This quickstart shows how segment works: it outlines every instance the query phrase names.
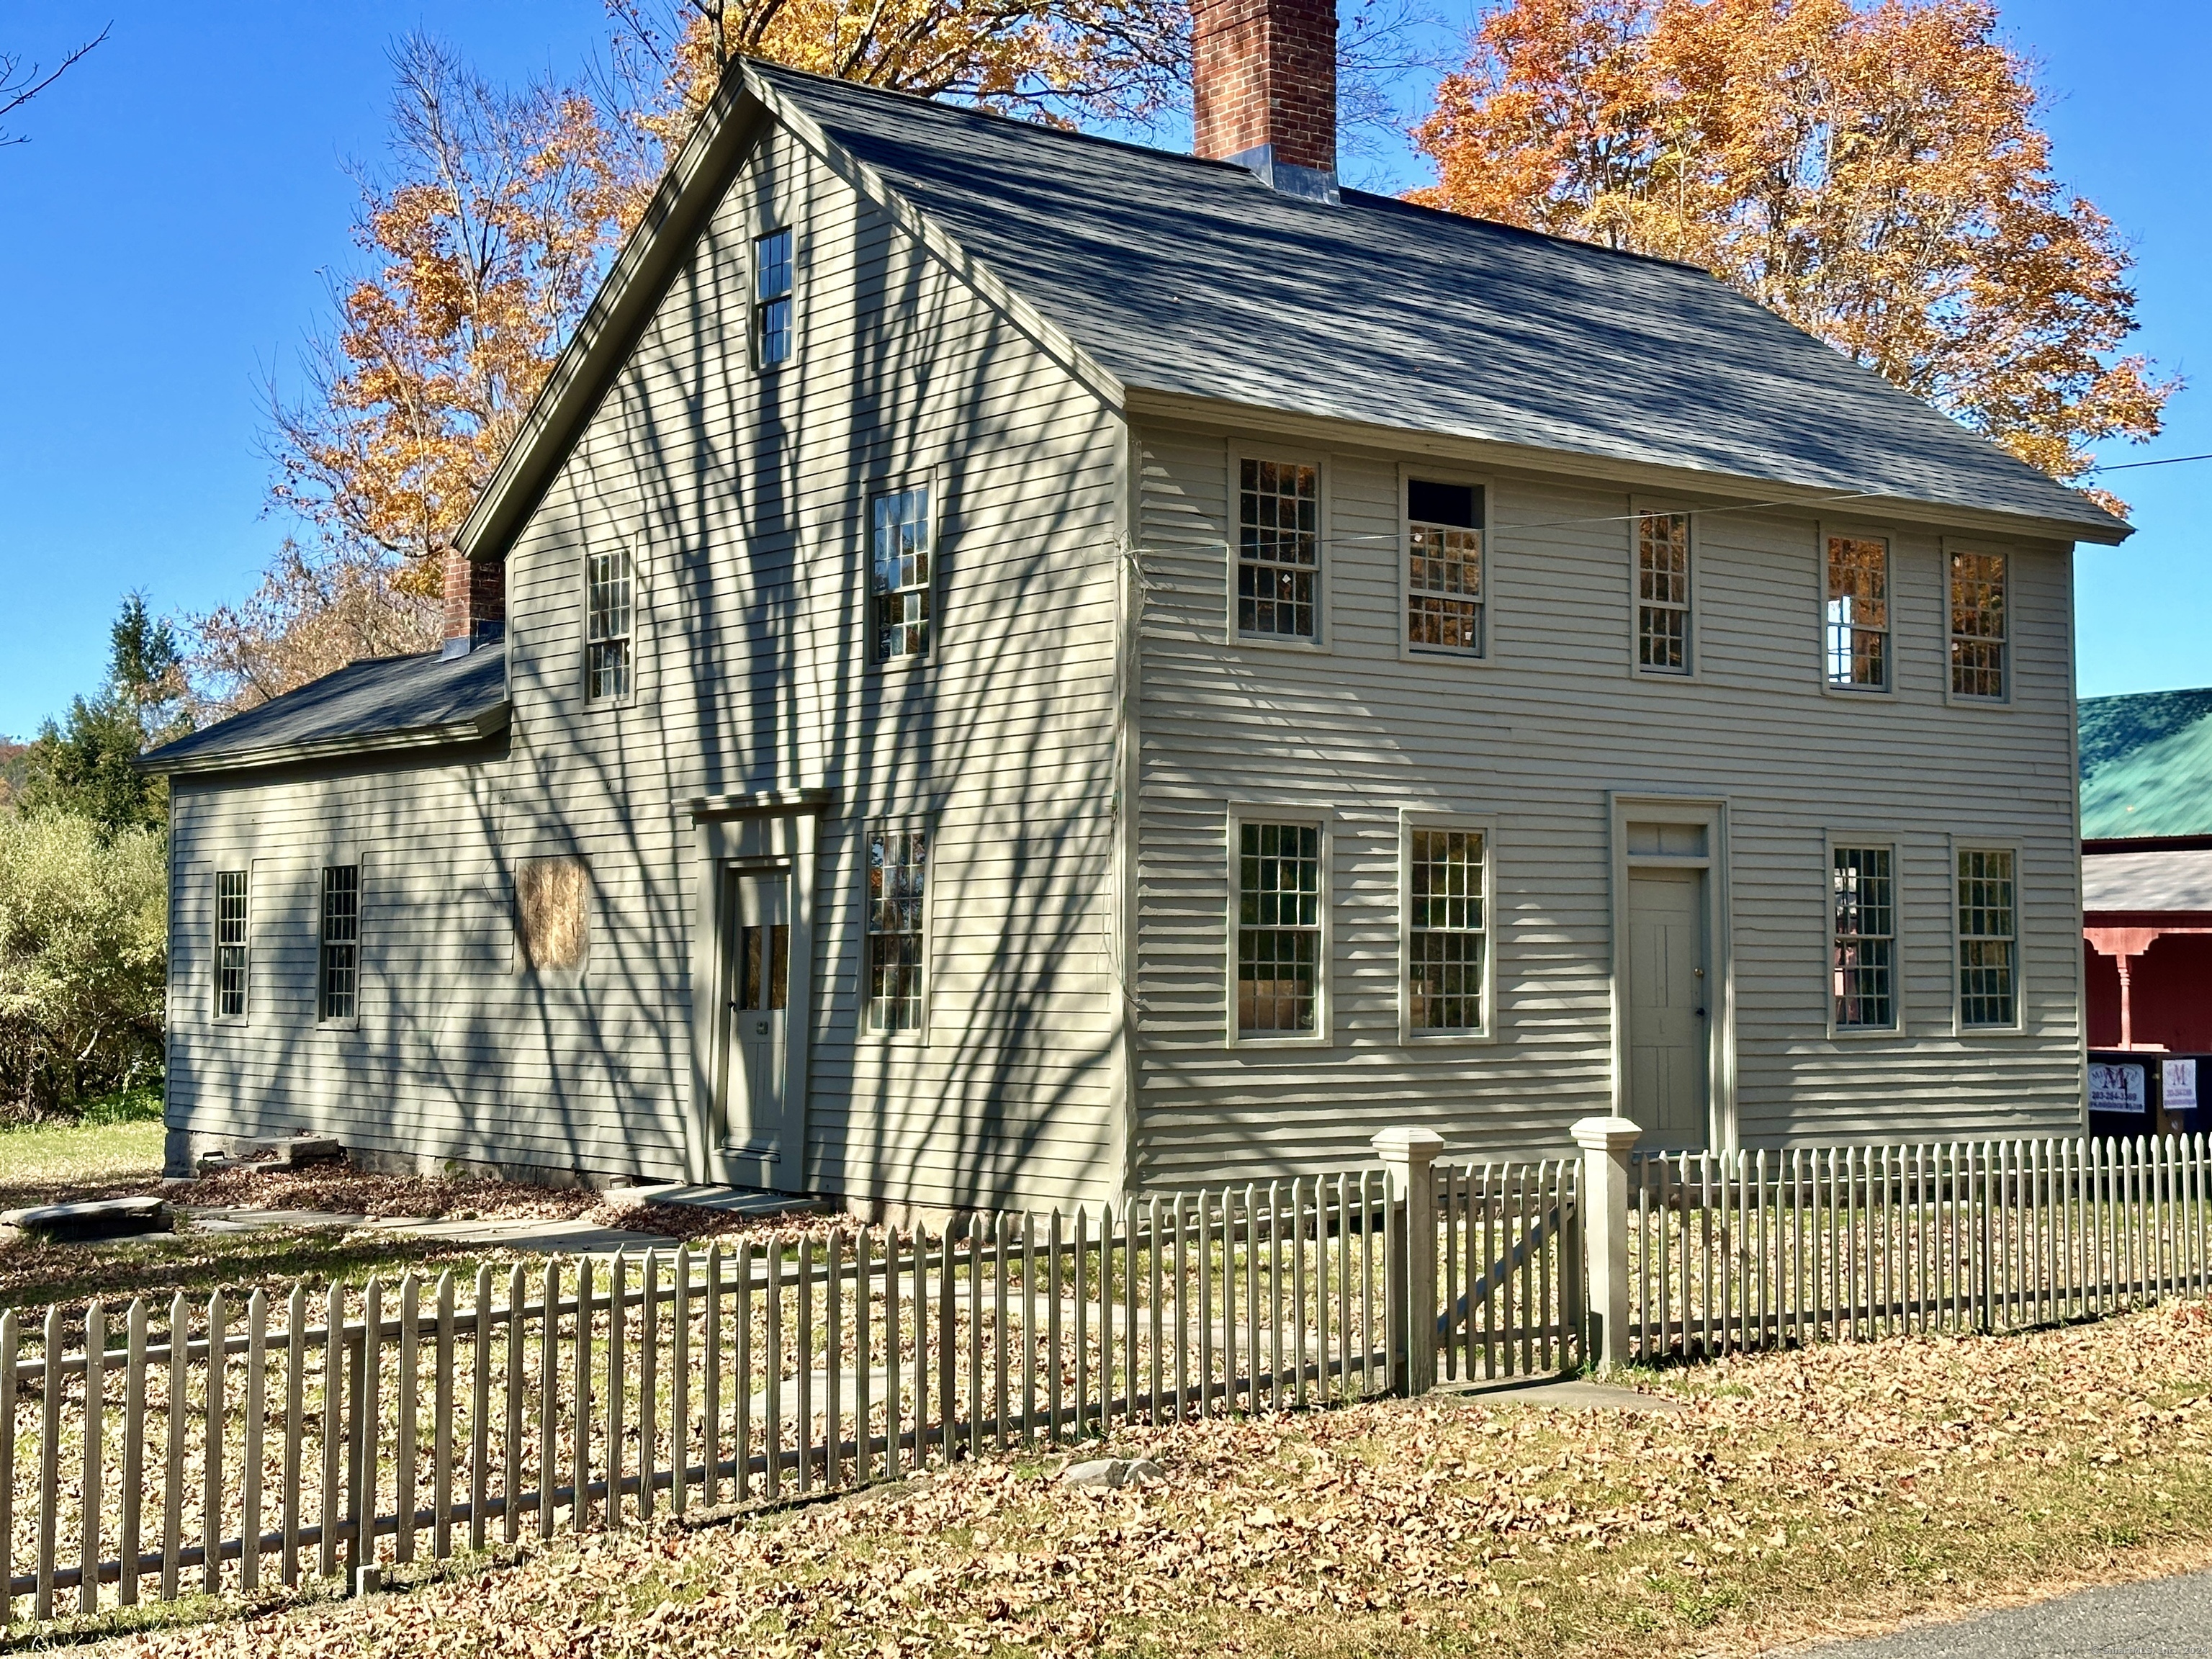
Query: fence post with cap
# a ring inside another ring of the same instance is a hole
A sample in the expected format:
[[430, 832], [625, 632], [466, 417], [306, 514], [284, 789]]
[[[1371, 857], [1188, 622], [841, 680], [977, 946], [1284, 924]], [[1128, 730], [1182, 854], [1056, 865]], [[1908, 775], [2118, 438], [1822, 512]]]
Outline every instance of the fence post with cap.
[[1427, 1128], [1389, 1127], [1375, 1135], [1370, 1143], [1384, 1165], [1388, 1187], [1385, 1243], [1386, 1337], [1389, 1385], [1394, 1392], [1412, 1396], [1426, 1393], [1434, 1386], [1437, 1353], [1437, 1223], [1433, 1164], [1445, 1143]]
[[1581, 1198], [1586, 1255], [1587, 1356], [1601, 1374], [1627, 1363], [1631, 1357], [1629, 1319], [1630, 1281], [1627, 1200], [1629, 1154], [1643, 1134], [1640, 1126], [1623, 1116], [1590, 1116], [1576, 1121], [1570, 1131], [1584, 1157]]

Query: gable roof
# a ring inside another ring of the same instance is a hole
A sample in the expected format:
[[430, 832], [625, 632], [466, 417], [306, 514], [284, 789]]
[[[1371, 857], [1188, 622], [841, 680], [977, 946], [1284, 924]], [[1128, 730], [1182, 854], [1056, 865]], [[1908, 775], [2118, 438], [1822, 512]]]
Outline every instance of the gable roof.
[[1555, 469], [1562, 454], [1682, 489], [1698, 484], [1878, 516], [1886, 506], [2017, 527], [2053, 538], [2119, 542], [2130, 526], [1698, 269], [1346, 191], [1339, 206], [1279, 194], [1248, 170], [745, 60], [732, 70], [613, 271], [461, 537], [472, 556], [503, 552], [641, 331], [676, 261], [666, 238], [690, 244], [750, 145], [763, 104], [860, 185], [905, 205], [1066, 342], [1109, 395], [1137, 392], [1480, 441], [1505, 460]]
[[503, 730], [509, 714], [503, 644], [490, 644], [452, 659], [436, 653], [362, 660], [144, 755], [137, 763], [144, 771], [172, 774], [237, 769], [334, 756], [416, 748], [482, 740]]
[[2079, 705], [2081, 834], [2087, 840], [2212, 835], [2212, 689], [2196, 689], [2085, 699]]

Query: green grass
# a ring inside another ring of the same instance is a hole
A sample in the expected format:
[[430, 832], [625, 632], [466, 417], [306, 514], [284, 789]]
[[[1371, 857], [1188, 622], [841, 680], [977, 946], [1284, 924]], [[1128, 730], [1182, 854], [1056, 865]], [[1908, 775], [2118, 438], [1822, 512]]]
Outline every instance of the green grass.
[[158, 1116], [158, 1097], [154, 1117], [115, 1115], [93, 1122], [36, 1124], [0, 1131], [0, 1209], [92, 1194], [105, 1188], [146, 1183], [160, 1177], [167, 1133]]

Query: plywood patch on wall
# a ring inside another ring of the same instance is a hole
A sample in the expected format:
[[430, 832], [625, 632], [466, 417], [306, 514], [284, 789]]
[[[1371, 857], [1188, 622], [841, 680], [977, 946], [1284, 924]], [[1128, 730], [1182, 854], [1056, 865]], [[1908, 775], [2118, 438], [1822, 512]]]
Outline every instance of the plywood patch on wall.
[[586, 861], [574, 855], [525, 859], [517, 865], [515, 881], [515, 921], [519, 965], [528, 971], [580, 969], [586, 962], [589, 940], [589, 875]]

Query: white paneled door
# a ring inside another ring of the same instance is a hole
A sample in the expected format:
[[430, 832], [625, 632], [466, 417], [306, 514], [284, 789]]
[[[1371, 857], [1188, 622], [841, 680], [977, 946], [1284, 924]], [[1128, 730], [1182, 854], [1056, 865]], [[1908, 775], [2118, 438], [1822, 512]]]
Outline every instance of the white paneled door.
[[788, 1013], [793, 939], [790, 872], [784, 869], [738, 869], [731, 871], [726, 883], [725, 939], [727, 1045], [723, 1073], [721, 1151], [775, 1160], [783, 1150], [790, 1072]]
[[1628, 1114], [1645, 1129], [1646, 1144], [1672, 1149], [1701, 1149], [1708, 1146], [1712, 978], [1707, 936], [1705, 869], [1632, 869], [1628, 884]]

